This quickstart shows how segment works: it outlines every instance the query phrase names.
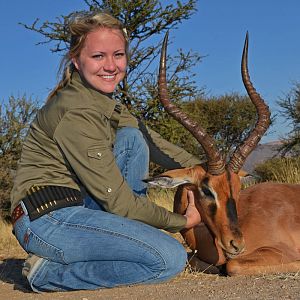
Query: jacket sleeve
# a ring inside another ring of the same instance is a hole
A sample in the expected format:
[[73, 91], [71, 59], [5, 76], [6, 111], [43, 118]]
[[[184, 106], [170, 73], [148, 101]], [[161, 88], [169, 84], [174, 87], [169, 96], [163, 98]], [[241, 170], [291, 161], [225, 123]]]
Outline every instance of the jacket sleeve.
[[147, 127], [144, 124], [140, 122], [139, 125], [140, 130], [142, 131], [148, 143], [150, 152], [150, 160], [166, 169], [172, 169], [184, 167], [190, 167], [198, 164], [202, 164], [203, 162], [185, 150], [180, 147], [173, 144], [164, 139], [161, 135]]
[[109, 121], [106, 117], [91, 109], [80, 109], [67, 112], [62, 119], [56, 129], [53, 137], [60, 148], [69, 165], [72, 169], [75, 179], [79, 180], [96, 201], [100, 202], [108, 212], [143, 222], [152, 226], [174, 232], [183, 229], [186, 223], [186, 218], [181, 215], [171, 212], [164, 208], [159, 206], [152, 202], [146, 197], [137, 197], [131, 190], [122, 176], [118, 167], [115, 161], [109, 137], [110, 128]]

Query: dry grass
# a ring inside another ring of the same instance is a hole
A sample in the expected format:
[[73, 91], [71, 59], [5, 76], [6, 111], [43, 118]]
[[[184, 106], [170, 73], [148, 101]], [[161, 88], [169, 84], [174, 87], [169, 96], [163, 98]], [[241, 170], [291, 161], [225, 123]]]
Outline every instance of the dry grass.
[[6, 223], [2, 221], [0, 221], [0, 251], [2, 251], [6, 249], [8, 245], [13, 243], [14, 244], [16, 243], [14, 238], [13, 237], [12, 233], [12, 229], [11, 225]]
[[276, 168], [272, 169], [272, 173], [275, 180], [275, 181], [284, 183], [288, 183], [295, 184], [300, 183], [300, 160], [298, 159], [291, 158], [287, 158], [283, 160], [282, 159], [280, 168]]
[[173, 201], [176, 189], [166, 189], [154, 188], [150, 188], [148, 191], [148, 195], [150, 199], [158, 205], [164, 207], [169, 210], [172, 211], [173, 211]]
[[269, 160], [257, 166], [256, 169], [257, 174], [261, 177], [262, 181], [273, 181], [283, 183], [300, 184], [300, 157], [290, 157], [288, 158], [274, 158]]
[[0, 219], [0, 259], [2, 258], [15, 257], [22, 257], [26, 254], [25, 253], [12, 233], [12, 228], [11, 224], [6, 223]]
[[296, 280], [300, 282], [300, 271], [299, 271], [295, 273], [286, 273], [270, 274], [266, 274], [258, 275], [260, 276], [255, 279], [259, 279], [263, 278], [267, 280], [274, 281], [272, 280], [277, 280], [279, 279], [284, 281], [291, 280]]

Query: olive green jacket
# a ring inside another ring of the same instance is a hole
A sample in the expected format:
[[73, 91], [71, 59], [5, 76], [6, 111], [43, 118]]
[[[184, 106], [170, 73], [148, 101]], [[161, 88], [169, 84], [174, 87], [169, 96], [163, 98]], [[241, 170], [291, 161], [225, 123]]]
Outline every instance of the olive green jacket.
[[[78, 73], [74, 71], [70, 84], [58, 91], [56, 95], [44, 106], [39, 110], [35, 119], [32, 123], [23, 148], [11, 196], [13, 210], [32, 185], [57, 185], [82, 190], [82, 186], [97, 201], [99, 201], [108, 212], [146, 223], [155, 227], [171, 231], [177, 231], [183, 228], [187, 221], [183, 216], [171, 212], [153, 203], [146, 197], [136, 196], [131, 190], [122, 176], [114, 158], [112, 150], [116, 129], [126, 126], [140, 128], [137, 119], [133, 117], [125, 107], [109, 97], [98, 92], [82, 81]], [[149, 145], [150, 159], [168, 169], [194, 165], [200, 163], [196, 158], [182, 149], [164, 140], [160, 135], [142, 125], [143, 131]]]

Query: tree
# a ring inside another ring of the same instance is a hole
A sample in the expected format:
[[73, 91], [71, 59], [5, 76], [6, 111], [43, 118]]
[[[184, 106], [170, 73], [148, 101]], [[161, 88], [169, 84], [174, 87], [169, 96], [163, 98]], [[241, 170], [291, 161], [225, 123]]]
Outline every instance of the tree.
[[[236, 93], [210, 98], [203, 97], [199, 97], [193, 101], [177, 103], [177, 106], [201, 126], [210, 135], [215, 139], [217, 148], [227, 156], [231, 154], [237, 146], [239, 146], [252, 130], [256, 124], [257, 116], [255, 107], [247, 96], [242, 96]], [[203, 160], [207, 160], [202, 148], [196, 140], [186, 129], [163, 110], [155, 112], [158, 116], [147, 122], [154, 130], [158, 132], [167, 140], [183, 148]], [[162, 172], [164, 170], [155, 166], [151, 166], [155, 174]]]
[[279, 106], [282, 108], [281, 114], [289, 121], [292, 126], [292, 128], [287, 137], [282, 139], [283, 143], [279, 150], [284, 157], [287, 154], [294, 156], [298, 156], [300, 153], [300, 83], [295, 83], [289, 93], [283, 98], [278, 101]]
[[12, 96], [9, 98], [7, 103], [2, 103], [0, 110], [0, 216], [5, 217], [10, 214], [10, 191], [12, 187], [14, 173], [16, 169], [18, 160], [20, 159], [22, 144], [26, 136], [29, 125], [33, 119], [37, 110], [37, 102], [30, 99], [28, 101], [25, 96], [18, 98]]
[[[193, 101], [181, 103], [180, 108], [199, 124], [215, 139], [217, 146], [223, 153], [228, 154], [234, 150], [247, 136], [254, 127], [257, 119], [255, 107], [248, 97], [233, 93], [233, 94], [209, 98], [200, 97]], [[178, 144], [190, 152], [196, 155], [201, 155], [202, 151], [198, 144], [183, 127], [169, 116], [164, 113], [160, 119], [156, 123], [152, 121], [152, 126], [166, 138], [174, 143]]]
[[[120, 84], [119, 89], [118, 98], [130, 108], [133, 113], [142, 118], [151, 117], [151, 115], [144, 113], [153, 109], [157, 102], [151, 100], [156, 99], [157, 81], [157, 57], [160, 51], [162, 34], [168, 30], [175, 29], [183, 21], [190, 18], [192, 14], [196, 11], [196, 0], [178, 1], [174, 4], [163, 5], [164, 1], [152, 0], [147, 1], [141, 0], [130, 1], [126, 0], [105, 0], [101, 1], [91, 0], [84, 0], [88, 11], [108, 11], [126, 25], [126, 29], [130, 38], [130, 60], [127, 75]], [[169, 70], [170, 94], [173, 99], [193, 98], [200, 93], [193, 79], [195, 75], [191, 70], [193, 66], [199, 62], [201, 58], [199, 54], [190, 51], [186, 53], [181, 48], [173, 58], [169, 57]], [[73, 14], [57, 18], [55, 22], [46, 21], [39, 26], [39, 18], [31, 26], [23, 24], [27, 29], [32, 30], [44, 36], [45, 40], [39, 43], [42, 44], [49, 43], [54, 45], [51, 50], [53, 52], [63, 52], [68, 49], [70, 37], [68, 30], [68, 25]]]

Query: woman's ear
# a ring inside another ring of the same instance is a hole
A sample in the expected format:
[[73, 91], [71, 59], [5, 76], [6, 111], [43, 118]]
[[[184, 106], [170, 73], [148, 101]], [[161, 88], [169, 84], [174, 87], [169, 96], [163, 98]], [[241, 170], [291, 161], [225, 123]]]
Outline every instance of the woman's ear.
[[77, 70], [80, 70], [79, 64], [77, 58], [75, 57], [76, 58], [72, 58], [71, 60], [73, 64]]

